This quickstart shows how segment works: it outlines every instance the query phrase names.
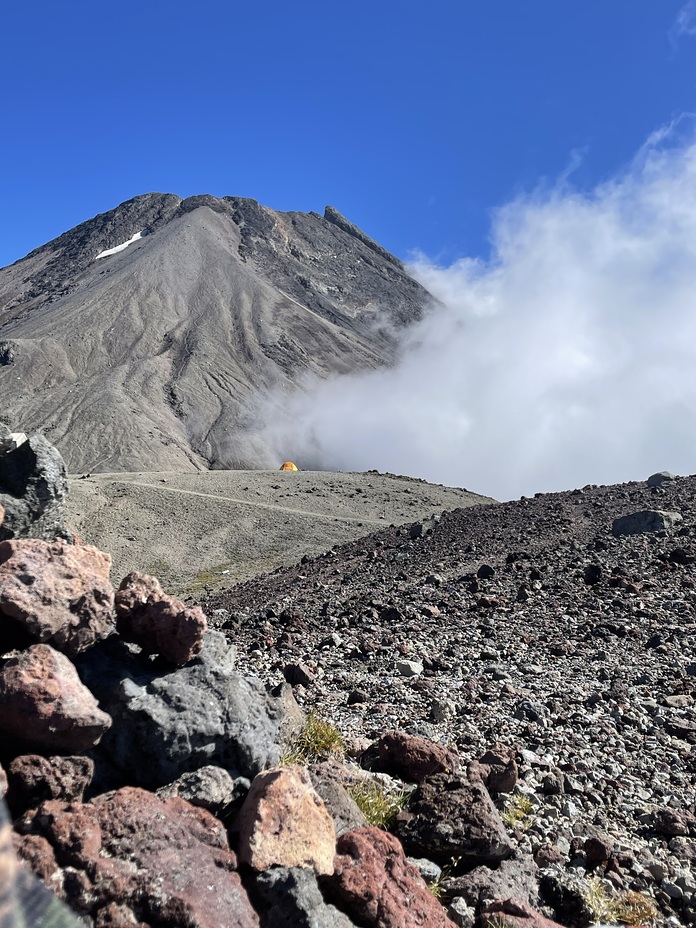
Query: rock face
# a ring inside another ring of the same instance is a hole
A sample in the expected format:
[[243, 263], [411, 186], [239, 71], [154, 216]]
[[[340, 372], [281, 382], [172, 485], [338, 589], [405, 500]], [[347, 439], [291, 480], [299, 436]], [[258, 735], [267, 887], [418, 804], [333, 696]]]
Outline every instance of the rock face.
[[[324, 215], [276, 212], [246, 198], [201, 196], [187, 198], [154, 193], [136, 198], [82, 224], [0, 272], [0, 323], [2, 327], [0, 390], [6, 415], [25, 429], [60, 432], [59, 446], [71, 472], [189, 470], [236, 466], [276, 466], [275, 453], [258, 432], [257, 395], [278, 385], [298, 385], [308, 375], [324, 377], [358, 369], [373, 369], [394, 359], [395, 331], [418, 318], [430, 298], [396, 259], [331, 208]], [[122, 244], [145, 230], [149, 233], [120, 252], [97, 260], [97, 255]], [[50, 301], [50, 315], [36, 311]], [[387, 314], [388, 327], [374, 325]]]
[[488, 793], [481, 783], [443, 773], [435, 775], [419, 785], [409, 801], [407, 809], [399, 814], [396, 831], [409, 852], [417, 856], [427, 857], [439, 863], [446, 863], [455, 858], [474, 864], [494, 864], [510, 856], [514, 848]]
[[416, 868], [407, 861], [400, 844], [392, 835], [372, 827], [366, 827], [344, 834], [338, 842], [334, 876], [329, 883], [330, 890], [358, 924], [386, 928], [452, 928], [453, 924], [440, 904], [426, 887]]
[[240, 862], [248, 864], [257, 870], [266, 870], [273, 866], [290, 867], [310, 867], [318, 874], [332, 874], [336, 842], [336, 833], [332, 819], [314, 788], [306, 768], [289, 766], [266, 771], [255, 777], [238, 819]]
[[0, 422], [0, 505], [4, 510], [4, 520], [0, 520], [0, 539], [35, 537], [51, 541], [59, 537], [67, 537], [64, 522], [64, 505], [67, 492], [67, 476], [64, 462], [58, 450], [41, 435], [34, 435], [17, 445], [7, 440], [9, 429]]
[[90, 647], [113, 630], [113, 613], [114, 593], [109, 580], [111, 560], [109, 555], [88, 545], [71, 545], [61, 541], [49, 542], [31, 538], [0, 542], [0, 647], [3, 643], [3, 624], [8, 627], [7, 618], [14, 624], [6, 633], [12, 633], [18, 625], [35, 641], [46, 643], [67, 654], [74, 655]]
[[0, 670], [0, 732], [25, 743], [63, 752], [79, 752], [96, 745], [111, 725], [111, 717], [100, 710], [93, 696], [80, 680], [74, 667], [66, 657], [49, 646], [41, 644], [33, 646], [18, 656], [10, 659]]
[[207, 624], [205, 616], [199, 607], [187, 608], [182, 601], [165, 593], [156, 577], [132, 571], [122, 582], [115, 598], [118, 632], [124, 640], [137, 643], [146, 654], [159, 654], [174, 665], [183, 666], [201, 651]]
[[655, 510], [644, 510], [615, 519], [612, 524], [613, 534], [617, 536], [655, 532], [669, 530], [682, 521], [682, 515], [678, 512], [674, 512]]
[[229, 849], [224, 826], [210, 814], [177, 798], [162, 800], [143, 790], [128, 788], [99, 796], [86, 804], [51, 801], [26, 814], [17, 826], [22, 836], [18, 843], [18, 855], [35, 857], [38, 847], [42, 850], [45, 872], [53, 871], [53, 882], [62, 893], [69, 879], [71, 903], [76, 912], [93, 917], [109, 912], [113, 920], [106, 921], [103, 914], [97, 924], [166, 924], [175, 928], [216, 928], [225, 923], [247, 928], [260, 924], [237, 875], [235, 855]]
[[118, 641], [107, 641], [81, 658], [79, 665], [83, 679], [114, 719], [113, 729], [98, 751], [119, 773], [121, 780], [152, 788], [165, 786], [183, 774], [209, 764], [224, 767], [233, 777], [244, 776], [250, 778], [278, 761], [283, 709], [281, 700], [270, 696], [258, 679], [242, 677], [227, 660], [227, 644], [219, 633], [209, 633], [201, 654], [185, 667], [170, 671], [157, 670]]

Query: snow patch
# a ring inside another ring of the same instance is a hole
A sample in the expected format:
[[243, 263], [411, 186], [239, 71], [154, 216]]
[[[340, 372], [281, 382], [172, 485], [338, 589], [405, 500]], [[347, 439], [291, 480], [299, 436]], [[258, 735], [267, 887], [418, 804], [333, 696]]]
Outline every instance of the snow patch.
[[103, 251], [97, 255], [95, 260], [115, 254], [124, 250], [130, 245], [147, 235], [147, 230], [142, 230], [136, 233], [127, 241], [115, 247]]

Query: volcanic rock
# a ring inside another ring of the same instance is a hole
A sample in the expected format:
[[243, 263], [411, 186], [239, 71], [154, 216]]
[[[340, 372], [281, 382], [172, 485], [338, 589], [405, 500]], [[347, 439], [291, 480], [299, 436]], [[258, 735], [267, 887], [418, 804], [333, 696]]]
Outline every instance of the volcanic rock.
[[656, 510], [643, 510], [615, 519], [612, 524], [612, 531], [615, 536], [648, 533], [669, 530], [682, 521], [682, 513]]
[[[42, 435], [34, 435], [17, 445], [4, 441], [5, 450], [0, 449], [0, 503], [4, 510], [4, 520], [0, 520], [0, 539], [32, 537], [52, 541], [58, 537], [68, 538], [64, 523], [64, 507], [67, 490], [67, 475], [64, 462], [58, 450]], [[10, 433], [5, 425], [5, 435]]]
[[117, 629], [123, 639], [138, 644], [146, 654], [158, 654], [176, 666], [183, 666], [200, 652], [207, 626], [206, 618], [199, 607], [187, 608], [182, 601], [165, 593], [156, 577], [133, 571], [124, 578], [115, 597]]
[[221, 634], [211, 632], [206, 636], [201, 654], [186, 666], [175, 670], [158, 668], [132, 651], [122, 642], [109, 639], [80, 659], [79, 665], [82, 676], [114, 719], [114, 726], [97, 753], [118, 771], [117, 780], [153, 788], [168, 785], [182, 774], [210, 764], [222, 767], [234, 777], [252, 778], [263, 769], [278, 763], [285, 709], [283, 700], [269, 694], [258, 679], [242, 676], [233, 669], [234, 657]]
[[48, 645], [39, 644], [8, 660], [0, 670], [0, 732], [21, 742], [68, 753], [82, 751], [96, 744], [111, 725], [111, 717], [100, 710], [94, 697], [79, 679], [76, 669], [66, 657]]
[[9, 792], [7, 800], [15, 817], [45, 801], [58, 800], [69, 802], [78, 802], [82, 800], [85, 790], [91, 781], [94, 770], [94, 763], [90, 758], [83, 756], [52, 756], [46, 757], [36, 754], [19, 756], [10, 763], [8, 769]]
[[87, 545], [71, 545], [62, 541], [48, 542], [33, 538], [0, 542], [0, 647], [4, 638], [20, 626], [34, 640], [48, 644], [71, 656], [85, 650], [112, 631], [114, 594], [109, 579], [111, 560], [109, 555]]
[[412, 795], [405, 810], [398, 814], [395, 831], [409, 853], [430, 858], [439, 863], [447, 863], [455, 857], [472, 864], [494, 864], [510, 856], [514, 849], [498, 813], [485, 788], [480, 782], [447, 773], [439, 773], [420, 784]]
[[333, 906], [325, 902], [318, 885], [315, 873], [307, 868], [293, 868], [276, 867], [255, 875], [254, 903], [261, 920], [261, 928], [354, 928], [354, 924], [348, 917]]
[[237, 875], [235, 855], [229, 849], [224, 826], [207, 812], [177, 798], [162, 800], [141, 789], [126, 788], [99, 796], [86, 804], [48, 801], [15, 824], [20, 833], [18, 854], [35, 866], [30, 840], [37, 836], [44, 839], [46, 852], [62, 885], [61, 890], [77, 913], [93, 917], [111, 905], [123, 923], [166, 924], [172, 928], [217, 928], [221, 924], [233, 924], [248, 928], [260, 924]]
[[411, 783], [417, 783], [434, 774], [456, 770], [459, 766], [459, 756], [452, 750], [421, 737], [410, 735], [398, 730], [385, 732], [377, 742], [375, 746], [379, 761], [379, 768], [385, 772]]
[[334, 876], [325, 883], [328, 892], [359, 924], [379, 928], [448, 928], [453, 925], [440, 904], [426, 887], [416, 868], [408, 862], [398, 841], [393, 835], [373, 827], [366, 827], [344, 834], [338, 841]]
[[308, 772], [305, 767], [288, 766], [265, 771], [255, 778], [238, 818], [240, 861], [248, 864], [257, 870], [265, 870], [274, 866], [289, 867], [310, 867], [318, 874], [329, 874], [333, 872], [336, 837], [334, 824], [322, 801], [314, 789]]
[[184, 774], [172, 783], [158, 789], [155, 794], [162, 799], [168, 799], [177, 796], [220, 817], [226, 813], [232, 805], [240, 801], [248, 793], [249, 781], [244, 778], [233, 779], [224, 768], [208, 765]]

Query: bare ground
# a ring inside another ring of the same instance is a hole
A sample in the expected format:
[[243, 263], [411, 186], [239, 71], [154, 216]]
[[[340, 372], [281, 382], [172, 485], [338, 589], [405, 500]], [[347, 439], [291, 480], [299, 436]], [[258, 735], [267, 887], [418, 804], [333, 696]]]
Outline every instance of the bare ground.
[[416, 521], [446, 510], [494, 501], [463, 489], [445, 487], [410, 478], [373, 472], [359, 473], [251, 471], [234, 470], [191, 473], [162, 472], [101, 474], [70, 478], [68, 521], [71, 529], [85, 541], [110, 553], [113, 558], [112, 581], [117, 585], [127, 572], [137, 569], [156, 574], [168, 590], [183, 595], [195, 595], [249, 579], [260, 574], [297, 563], [305, 555], [316, 555], [330, 548], [389, 526]]

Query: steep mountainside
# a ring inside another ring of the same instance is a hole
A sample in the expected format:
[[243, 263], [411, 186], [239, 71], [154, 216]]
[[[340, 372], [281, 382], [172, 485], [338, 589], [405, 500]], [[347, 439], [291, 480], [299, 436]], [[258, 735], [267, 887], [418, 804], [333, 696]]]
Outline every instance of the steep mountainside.
[[245, 198], [198, 196], [184, 200], [171, 194], [146, 194], [76, 227], [0, 273], [0, 388], [4, 418], [28, 431], [41, 430], [59, 447], [71, 471], [194, 470], [212, 467], [277, 466], [255, 433], [254, 398], [270, 388], [293, 389], [308, 373], [323, 376], [390, 363], [395, 348], [395, 331], [419, 317], [430, 295], [405, 273], [402, 264], [329, 206], [324, 215], [276, 212]]

